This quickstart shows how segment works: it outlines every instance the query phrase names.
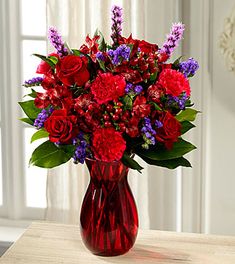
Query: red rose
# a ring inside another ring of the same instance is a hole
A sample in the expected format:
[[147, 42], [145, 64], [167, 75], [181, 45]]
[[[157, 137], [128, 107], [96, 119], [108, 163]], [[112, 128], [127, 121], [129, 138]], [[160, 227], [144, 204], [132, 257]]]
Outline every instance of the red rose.
[[[49, 73], [51, 70], [51, 66], [46, 62], [42, 60], [38, 66], [36, 72], [36, 73], [41, 74], [45, 74], [45, 75]], [[51, 53], [50, 55], [49, 53], [49, 56], [53, 56], [59, 58], [59, 55], [55, 53]]]
[[186, 96], [190, 96], [190, 87], [189, 82], [182, 73], [172, 69], [165, 69], [160, 73], [159, 78], [157, 84], [160, 85], [166, 89], [166, 94], [172, 95], [173, 96], [177, 96], [182, 95], [180, 94], [184, 92], [188, 95]]
[[98, 128], [93, 134], [92, 147], [94, 154], [94, 155], [97, 160], [105, 161], [106, 162], [117, 161], [121, 159], [126, 148], [126, 143], [122, 136], [122, 134], [114, 129], [115, 128]]
[[156, 139], [160, 142], [163, 142], [165, 145], [167, 149], [171, 149], [173, 145], [174, 142], [178, 141], [178, 138], [181, 134], [181, 125], [179, 121], [169, 112], [165, 112], [159, 119], [160, 120], [163, 126], [161, 128], [157, 129]]
[[76, 124], [77, 119], [76, 116], [72, 115], [68, 116], [66, 111], [67, 110], [64, 109], [60, 110], [54, 110], [52, 114], [46, 121], [44, 124], [44, 126], [46, 130], [49, 134], [49, 139], [51, 142], [70, 143], [72, 138], [74, 138], [77, 133]]
[[143, 96], [137, 96], [134, 102], [133, 107], [133, 111], [134, 115], [140, 118], [142, 118], [148, 116], [150, 114], [151, 108], [149, 104], [147, 104], [147, 101], [145, 97]]
[[58, 77], [65, 85], [70, 86], [75, 84], [78, 86], [82, 86], [89, 80], [90, 76], [87, 66], [88, 62], [86, 57], [81, 57], [73, 55], [68, 55], [59, 60], [59, 61], [56, 66], [57, 73]]
[[141, 52], [148, 53], [154, 53], [158, 50], [158, 46], [156, 44], [152, 44], [143, 40], [142, 39], [139, 43], [139, 47], [141, 51]]
[[112, 73], [102, 73], [98, 75], [94, 81], [91, 86], [91, 91], [94, 96], [94, 98], [97, 102], [98, 104], [102, 104], [112, 100], [117, 100], [121, 95], [122, 97], [125, 93], [125, 88], [126, 84], [125, 80], [122, 76], [118, 75], [112, 75]]

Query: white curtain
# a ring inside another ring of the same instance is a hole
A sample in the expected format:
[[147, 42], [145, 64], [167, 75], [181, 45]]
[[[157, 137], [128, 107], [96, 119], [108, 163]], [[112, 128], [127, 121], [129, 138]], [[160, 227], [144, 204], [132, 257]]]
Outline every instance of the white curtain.
[[[123, 34], [126, 36], [132, 32], [135, 38], [148, 39], [148, 31], [152, 37], [153, 33], [148, 27], [148, 15], [151, 11], [152, 6], [148, 5], [150, 1], [156, 7], [158, 1], [130, 0], [119, 1], [103, 0], [47, 0], [47, 10], [48, 26], [52, 25], [58, 28], [66, 40], [72, 48], [79, 48], [84, 41], [86, 34], [94, 35], [93, 34], [97, 27], [102, 31], [106, 39], [109, 40], [110, 29], [111, 25], [110, 12], [112, 4], [119, 4], [123, 6], [124, 12], [124, 22], [123, 26], [124, 30]], [[159, 168], [147, 166], [139, 161], [145, 168], [142, 174], [132, 171], [129, 174], [129, 180], [133, 193], [135, 197], [139, 213], [140, 228], [149, 228], [175, 230], [177, 229], [177, 197], [176, 193], [177, 185], [177, 171], [170, 171]], [[75, 165], [71, 162], [69, 163], [48, 171], [47, 192], [47, 196], [48, 206], [46, 215], [46, 219], [60, 222], [77, 224], [79, 221], [79, 213], [82, 200], [89, 181], [89, 176], [86, 167], [81, 165]], [[156, 26], [160, 19], [152, 13], [151, 17], [152, 21], [151, 26], [157, 32]], [[156, 13], [162, 16], [161, 11], [156, 9]], [[149, 7], [149, 13], [145, 10]], [[165, 212], [159, 215], [158, 212]], [[164, 35], [161, 36], [163, 42]]]

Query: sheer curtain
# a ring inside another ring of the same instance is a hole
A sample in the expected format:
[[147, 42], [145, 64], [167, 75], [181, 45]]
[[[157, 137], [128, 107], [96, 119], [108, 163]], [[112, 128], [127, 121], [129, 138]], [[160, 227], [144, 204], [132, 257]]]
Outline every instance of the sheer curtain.
[[[151, 18], [151, 5], [147, 5], [150, 1], [155, 7], [161, 1], [127, 0], [122, 1], [100, 0], [47, 0], [47, 23], [58, 28], [71, 47], [76, 48], [80, 47], [88, 33], [92, 36], [97, 27], [103, 32], [106, 39], [109, 39], [111, 21], [110, 20], [110, 9], [113, 4], [120, 4], [124, 9], [124, 30], [123, 34], [126, 36], [132, 32], [135, 38], [146, 39], [156, 43], [155, 35], [160, 34], [163, 42], [164, 35], [155, 28], [158, 21], [160, 21], [161, 11], [157, 10], [159, 14], [158, 19], [153, 12]], [[140, 228], [158, 228], [175, 230], [177, 225], [176, 220], [177, 216], [176, 207], [177, 197], [176, 192], [177, 184], [177, 171], [169, 171], [164, 169], [147, 166], [139, 160], [139, 161], [145, 168], [141, 174], [132, 170], [129, 174], [129, 181], [136, 200], [139, 213]], [[77, 224], [79, 221], [79, 212], [83, 197], [88, 184], [89, 178], [86, 167], [81, 165], [74, 165], [72, 162], [48, 171], [47, 192], [47, 196], [48, 206], [46, 214], [46, 219], [60, 222]], [[148, 13], [152, 20], [151, 26], [155, 31], [154, 37], [152, 31], [148, 29], [149, 19], [146, 14]], [[158, 212], [163, 212], [162, 208], [166, 206], [164, 213], [159, 215]], [[149, 7], [149, 13], [145, 10]]]

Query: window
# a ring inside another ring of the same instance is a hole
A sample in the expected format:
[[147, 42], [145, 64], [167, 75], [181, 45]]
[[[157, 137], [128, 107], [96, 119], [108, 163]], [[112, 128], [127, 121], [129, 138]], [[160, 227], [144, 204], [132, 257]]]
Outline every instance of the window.
[[20, 85], [26, 80], [36, 76], [35, 72], [40, 60], [32, 55], [33, 53], [46, 54], [47, 45], [46, 42], [46, 0], [0, 0], [0, 33], [3, 41], [0, 45], [0, 53], [3, 63], [0, 67], [0, 99], [1, 103], [0, 122], [0, 218], [19, 219], [39, 219], [43, 217], [46, 204], [46, 170], [35, 167], [28, 167], [28, 163], [32, 152], [40, 142], [30, 143], [30, 139], [35, 130], [26, 124], [21, 123], [19, 119], [23, 114], [17, 104], [28, 91]]

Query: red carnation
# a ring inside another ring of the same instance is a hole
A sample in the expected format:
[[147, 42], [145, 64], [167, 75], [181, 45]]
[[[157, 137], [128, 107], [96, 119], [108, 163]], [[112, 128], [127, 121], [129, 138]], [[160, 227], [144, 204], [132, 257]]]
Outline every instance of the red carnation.
[[86, 57], [81, 57], [73, 55], [68, 55], [59, 60], [59, 61], [56, 66], [56, 69], [58, 77], [65, 85], [69, 86], [73, 85], [82, 86], [89, 80], [90, 76], [87, 66], [88, 62]]
[[166, 94], [168, 94], [174, 96], [178, 96], [182, 94], [184, 92], [188, 95], [186, 96], [190, 96], [190, 87], [189, 82], [184, 76], [182, 73], [172, 69], [165, 69], [160, 73], [158, 83], [156, 84], [160, 85], [166, 89]]
[[98, 160], [104, 161], [106, 162], [117, 161], [121, 159], [126, 148], [126, 143], [122, 136], [122, 134], [114, 129], [115, 128], [98, 128], [93, 134], [93, 138], [92, 145], [94, 153], [95, 158]]
[[167, 149], [171, 149], [173, 145], [174, 142], [178, 141], [178, 138], [181, 134], [181, 125], [179, 121], [171, 114], [167, 111], [162, 114], [159, 119], [163, 126], [157, 130], [156, 138], [159, 142], [163, 142], [165, 145]]
[[64, 109], [60, 110], [54, 110], [52, 114], [46, 121], [44, 124], [44, 126], [46, 130], [49, 134], [49, 138], [51, 142], [70, 143], [73, 137], [77, 134], [76, 123], [77, 119], [76, 116], [72, 115], [67, 115], [67, 111]]
[[113, 75], [110, 73], [102, 73], [98, 75], [94, 81], [91, 86], [91, 91], [94, 96], [94, 98], [100, 105], [109, 101], [116, 100], [121, 96], [125, 95], [125, 88], [126, 84], [125, 80], [122, 76], [118, 75]]

